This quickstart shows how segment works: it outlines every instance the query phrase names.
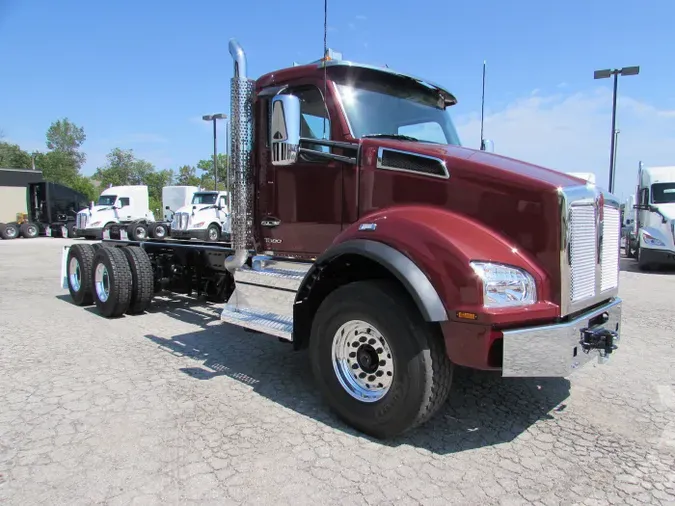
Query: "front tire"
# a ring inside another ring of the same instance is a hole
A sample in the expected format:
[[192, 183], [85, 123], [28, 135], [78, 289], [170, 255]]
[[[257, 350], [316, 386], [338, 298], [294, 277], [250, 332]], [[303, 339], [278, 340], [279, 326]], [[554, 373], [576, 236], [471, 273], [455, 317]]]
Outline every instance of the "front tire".
[[313, 373], [320, 389], [329, 404], [339, 417], [362, 432], [377, 438], [389, 438], [403, 433], [427, 421], [446, 400], [452, 383], [453, 366], [445, 354], [442, 338], [438, 330], [423, 320], [419, 311], [407, 294], [397, 284], [387, 281], [359, 281], [342, 286], [327, 296], [319, 308], [313, 321], [309, 350]]
[[100, 247], [95, 252], [92, 269], [92, 290], [96, 306], [101, 315], [108, 318], [122, 316], [128, 309], [130, 304], [132, 291], [132, 278], [131, 269], [124, 253], [115, 247]]
[[216, 224], [212, 224], [208, 227], [206, 236], [208, 242], [217, 242], [220, 240], [220, 236], [221, 230]]

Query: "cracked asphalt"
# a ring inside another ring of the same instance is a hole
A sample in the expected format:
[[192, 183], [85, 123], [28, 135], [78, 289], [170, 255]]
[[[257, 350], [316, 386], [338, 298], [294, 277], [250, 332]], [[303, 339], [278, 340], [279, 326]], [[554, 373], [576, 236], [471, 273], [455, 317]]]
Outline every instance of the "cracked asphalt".
[[631, 260], [622, 260], [621, 295], [624, 299], [623, 339], [614, 359], [604, 366], [591, 364], [567, 379], [502, 379], [495, 374], [462, 370], [457, 373], [449, 402], [430, 423], [400, 439], [380, 442], [366, 438], [338, 421], [317, 396], [305, 352], [297, 353], [280, 341], [220, 323], [216, 306], [177, 297], [156, 299], [149, 314], [112, 320], [101, 319], [93, 309], [73, 306], [59, 282], [61, 247], [72, 240], [42, 238], [29, 240], [0, 241], [0, 504], [24, 505], [284, 504], [519, 505], [675, 504], [675, 276], [669, 273], [640, 273]]

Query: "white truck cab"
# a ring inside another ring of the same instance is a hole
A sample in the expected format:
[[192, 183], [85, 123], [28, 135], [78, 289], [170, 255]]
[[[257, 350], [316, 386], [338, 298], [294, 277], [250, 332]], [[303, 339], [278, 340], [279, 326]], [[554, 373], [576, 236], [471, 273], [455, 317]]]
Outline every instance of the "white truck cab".
[[171, 223], [175, 214], [178, 210], [191, 204], [194, 194], [200, 191], [200, 188], [196, 186], [177, 185], [175, 186], [167, 186], [162, 189], [163, 219], [166, 222]]
[[96, 204], [92, 201], [89, 207], [79, 211], [76, 218], [75, 229], [76, 235], [90, 239], [101, 239], [104, 226], [111, 224], [128, 224], [134, 222], [145, 225], [156, 220], [149, 208], [149, 198], [147, 185], [133, 185], [131, 186], [112, 186], [102, 191]]
[[640, 269], [647, 269], [664, 265], [675, 265], [675, 166], [646, 167], [640, 162], [638, 174], [638, 183], [635, 198], [635, 214], [637, 250], [636, 254]]
[[228, 196], [226, 191], [213, 191], [201, 190], [194, 193], [189, 205], [179, 208], [173, 218], [171, 225], [171, 237], [177, 239], [197, 239], [210, 242], [229, 241], [230, 235], [230, 212], [228, 206]]

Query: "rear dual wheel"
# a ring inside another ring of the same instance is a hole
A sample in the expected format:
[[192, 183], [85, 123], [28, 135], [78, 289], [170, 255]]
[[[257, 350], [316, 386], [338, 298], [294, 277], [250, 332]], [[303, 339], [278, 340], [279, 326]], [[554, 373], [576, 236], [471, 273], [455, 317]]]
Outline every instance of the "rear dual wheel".
[[329, 294], [319, 308], [313, 321], [309, 350], [314, 375], [320, 389], [334, 411], [346, 422], [364, 433], [379, 438], [389, 438], [403, 433], [423, 423], [433, 416], [446, 400], [452, 383], [453, 367], [446, 355], [442, 337], [438, 330], [424, 321], [415, 305], [398, 285], [387, 281], [361, 281], [348, 284]]
[[101, 246], [97, 247], [87, 244], [78, 244], [71, 247], [67, 259], [67, 274], [69, 291], [74, 302], [80, 306], [95, 304], [100, 314], [106, 317], [118, 317], [124, 314], [140, 314], [149, 307], [154, 291], [154, 281], [151, 262], [146, 252], [141, 248], [134, 246], [127, 246], [122, 248]]

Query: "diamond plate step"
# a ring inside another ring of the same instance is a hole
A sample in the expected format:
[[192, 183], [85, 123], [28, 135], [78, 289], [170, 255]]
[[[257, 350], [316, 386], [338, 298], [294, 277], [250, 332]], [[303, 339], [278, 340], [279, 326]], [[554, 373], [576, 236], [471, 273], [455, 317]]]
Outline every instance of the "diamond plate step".
[[226, 304], [221, 314], [222, 321], [253, 330], [276, 336], [292, 342], [293, 316], [285, 316], [270, 312], [252, 308], [236, 308], [230, 304]]

